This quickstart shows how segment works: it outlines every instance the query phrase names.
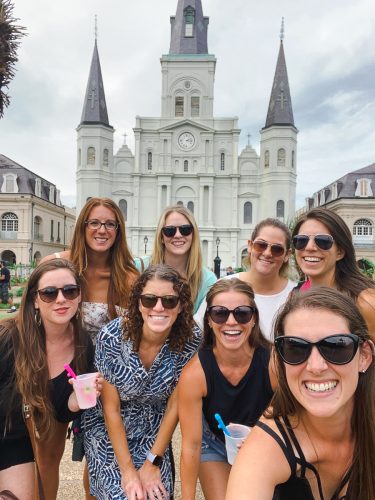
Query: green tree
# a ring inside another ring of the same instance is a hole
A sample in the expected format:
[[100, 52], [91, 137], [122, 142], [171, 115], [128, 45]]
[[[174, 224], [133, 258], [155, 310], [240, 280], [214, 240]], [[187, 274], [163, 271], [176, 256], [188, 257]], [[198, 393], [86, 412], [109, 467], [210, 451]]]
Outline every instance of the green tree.
[[17, 50], [20, 43], [20, 39], [25, 35], [25, 28], [15, 24], [18, 20], [13, 17], [13, 4], [11, 0], [0, 0], [0, 119], [3, 117], [4, 109], [9, 106], [10, 100], [8, 93], [4, 90], [9, 88], [9, 85], [15, 74], [15, 64], [18, 60], [17, 55]]

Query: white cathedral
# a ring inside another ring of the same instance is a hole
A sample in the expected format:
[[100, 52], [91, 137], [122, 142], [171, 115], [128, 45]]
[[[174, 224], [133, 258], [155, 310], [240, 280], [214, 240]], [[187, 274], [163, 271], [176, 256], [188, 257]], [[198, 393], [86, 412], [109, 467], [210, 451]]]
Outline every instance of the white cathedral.
[[157, 221], [164, 207], [174, 204], [182, 204], [193, 212], [199, 227], [204, 263], [211, 268], [218, 249], [223, 267], [240, 265], [242, 256], [246, 253], [247, 242], [256, 223], [267, 217], [276, 217], [287, 222], [293, 216], [295, 209], [297, 134], [294, 122], [283, 44], [282, 33], [276, 68], [265, 125], [261, 130], [260, 155], [249, 145], [238, 155], [239, 130], [237, 117], [219, 118], [214, 117], [214, 88], [216, 57], [208, 52], [207, 38], [208, 18], [203, 15], [201, 0], [178, 0], [176, 15], [171, 17], [171, 39], [169, 53], [161, 57], [162, 88], [160, 117], [137, 117], [134, 129], [135, 141], [134, 154], [125, 143], [114, 155], [114, 129], [109, 123], [97, 45], [96, 40], [94, 49], [81, 120], [77, 130], [77, 212], [81, 209], [88, 198], [95, 196], [112, 198], [120, 207], [126, 218], [128, 243], [134, 255], [142, 255], [146, 251], [145, 240], [151, 252]]

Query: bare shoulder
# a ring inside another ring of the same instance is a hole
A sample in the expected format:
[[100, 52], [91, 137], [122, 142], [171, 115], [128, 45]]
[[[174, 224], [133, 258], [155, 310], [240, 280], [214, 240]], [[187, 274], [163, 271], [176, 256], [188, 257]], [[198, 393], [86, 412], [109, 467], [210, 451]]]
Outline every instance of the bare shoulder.
[[369, 288], [362, 291], [359, 295], [357, 299], [357, 305], [360, 311], [366, 322], [370, 333], [373, 339], [375, 339], [375, 289]]
[[199, 358], [198, 354], [195, 354], [185, 366], [181, 373], [180, 380], [180, 384], [187, 383], [193, 385], [200, 382], [200, 381], [204, 380], [204, 374]]
[[70, 261], [70, 252], [71, 251], [67, 250], [66, 251], [55, 253], [48, 255], [44, 257], [40, 260], [40, 263], [46, 262], [56, 258], [62, 258]]

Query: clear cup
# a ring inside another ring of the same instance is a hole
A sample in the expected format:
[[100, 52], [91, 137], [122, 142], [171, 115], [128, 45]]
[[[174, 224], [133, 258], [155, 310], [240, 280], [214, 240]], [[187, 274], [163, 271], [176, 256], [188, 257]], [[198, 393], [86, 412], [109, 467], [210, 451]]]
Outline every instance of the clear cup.
[[93, 407], [96, 405], [96, 373], [88, 373], [86, 374], [78, 375], [76, 379], [73, 379], [73, 386], [77, 399], [80, 409], [85, 409]]
[[228, 464], [233, 465], [236, 456], [238, 452], [238, 445], [242, 443], [247, 437], [251, 430], [251, 428], [247, 426], [233, 423], [226, 426], [231, 435], [229, 436], [224, 433], [227, 454]]

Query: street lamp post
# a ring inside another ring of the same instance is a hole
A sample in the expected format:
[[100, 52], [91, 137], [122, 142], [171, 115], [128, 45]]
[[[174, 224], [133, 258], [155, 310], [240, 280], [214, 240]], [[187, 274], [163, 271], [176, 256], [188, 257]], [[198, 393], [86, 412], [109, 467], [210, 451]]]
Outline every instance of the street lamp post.
[[144, 238], [144, 244], [145, 248], [144, 252], [146, 256], [147, 250], [148, 237], [146, 235]]
[[218, 250], [220, 242], [220, 238], [218, 236], [216, 239], [217, 254], [214, 260], [214, 272], [215, 274], [218, 279], [220, 278], [220, 270], [221, 260], [218, 253]]

